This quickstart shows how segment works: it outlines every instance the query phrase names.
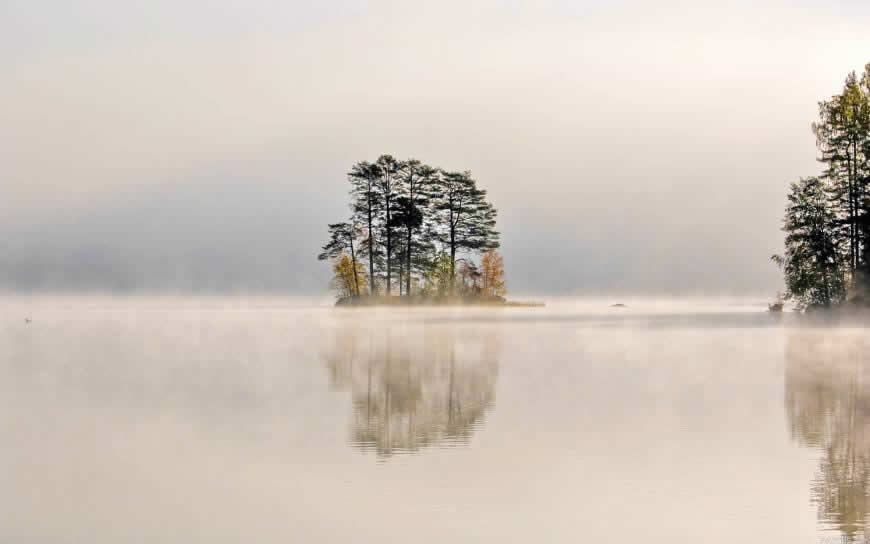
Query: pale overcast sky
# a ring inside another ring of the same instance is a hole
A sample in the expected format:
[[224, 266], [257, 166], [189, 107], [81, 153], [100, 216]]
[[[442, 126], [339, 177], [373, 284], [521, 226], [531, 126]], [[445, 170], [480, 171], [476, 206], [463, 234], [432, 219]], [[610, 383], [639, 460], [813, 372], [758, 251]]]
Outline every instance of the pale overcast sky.
[[153, 0], [145, 3], [114, 0], [0, 0], [0, 289], [192, 289], [326, 293], [328, 270], [315, 259], [328, 223], [344, 218], [347, 208], [345, 173], [352, 163], [387, 153], [457, 170], [470, 169], [498, 208], [509, 287], [516, 293], [629, 292], [775, 293], [781, 280], [768, 255], [781, 250], [780, 220], [788, 182], [820, 172], [811, 128], [817, 101], [838, 91], [846, 74], [870, 61], [870, 3], [865, 0], [609, 1], [466, 2]]

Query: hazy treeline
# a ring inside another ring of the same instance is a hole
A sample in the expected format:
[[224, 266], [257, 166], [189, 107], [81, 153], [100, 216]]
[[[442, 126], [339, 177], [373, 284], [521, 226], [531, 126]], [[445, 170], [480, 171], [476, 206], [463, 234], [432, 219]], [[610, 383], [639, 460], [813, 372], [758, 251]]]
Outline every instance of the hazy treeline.
[[[332, 261], [335, 276], [332, 285], [339, 296], [392, 295], [397, 291], [399, 295], [443, 296], [456, 294], [500, 296], [504, 290], [502, 258], [494, 250], [499, 247], [499, 233], [495, 230], [497, 212], [469, 171], [453, 172], [430, 166], [416, 160], [399, 160], [384, 154], [373, 162], [357, 162], [349, 172], [350, 214], [346, 220], [329, 225], [329, 239], [318, 259]], [[467, 258], [457, 256], [484, 253], [480, 265]]]
[[783, 268], [787, 290], [784, 298], [795, 300], [802, 307], [827, 306], [849, 300], [863, 305], [867, 302], [868, 277], [870, 270], [870, 143], [870, 63], [860, 76], [853, 72], [847, 76], [841, 92], [819, 103], [819, 117], [812, 127], [820, 154], [819, 161], [825, 166], [821, 175], [801, 179], [791, 184], [782, 228], [786, 233], [784, 254], [771, 257]]

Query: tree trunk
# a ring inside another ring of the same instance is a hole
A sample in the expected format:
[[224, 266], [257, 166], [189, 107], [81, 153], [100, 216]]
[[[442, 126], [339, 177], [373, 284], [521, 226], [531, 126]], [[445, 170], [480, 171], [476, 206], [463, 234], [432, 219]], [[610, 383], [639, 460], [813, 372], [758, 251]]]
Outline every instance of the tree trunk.
[[368, 198], [367, 220], [368, 224], [368, 238], [369, 260], [370, 284], [370, 296], [376, 296], [374, 266], [373, 235], [372, 226], [372, 198], [371, 187], [369, 187]]
[[823, 263], [822, 269], [823, 273], [824, 297], [824, 306], [830, 306], [831, 302], [831, 297], [829, 284], [828, 265], [827, 263]]
[[453, 294], [455, 293], [455, 265], [456, 261], [455, 226], [451, 224], [450, 233], [450, 252], [451, 256], [450, 267], [450, 293]]
[[351, 232], [349, 238], [349, 243], [353, 270], [355, 291], [356, 296], [360, 296], [359, 280], [358, 275], [357, 266], [357, 262], [355, 258], [355, 254], [353, 240], [353, 235], [354, 227], [351, 227]]
[[[389, 226], [387, 226], [387, 230], [386, 239], [387, 243], [386, 248], [386, 296], [391, 296], [391, 270], [392, 266], [391, 257], [392, 252], [391, 243], [391, 230]], [[389, 212], [386, 217], [388, 217], [387, 221], [389, 224]]]
[[[855, 179], [854, 168], [857, 157], [849, 157], [847, 152], [846, 163], [846, 174], [849, 179], [849, 254], [851, 258], [849, 262], [849, 266], [852, 270], [852, 274], [854, 275], [857, 262], [857, 254], [855, 225], [855, 216], [857, 211], [855, 208]], [[854, 154], [854, 141], [852, 146]]]
[[852, 142], [852, 155], [854, 158], [854, 162], [852, 179], [854, 180], [855, 188], [855, 217], [854, 221], [855, 227], [855, 270], [859, 270], [857, 266], [861, 264], [861, 240], [858, 225], [858, 218], [861, 204], [859, 191], [858, 166], [858, 143], [857, 139]]
[[402, 295], [403, 285], [404, 263], [404, 259], [399, 259], [398, 281], [399, 293], [399, 297], [403, 296]]
[[410, 297], [411, 277], [411, 257], [412, 251], [411, 247], [412, 235], [412, 228], [408, 226], [407, 233], [406, 242], [407, 246], [406, 253], [406, 266], [407, 270], [405, 286], [405, 295]]
[[390, 196], [385, 196], [386, 216], [386, 292], [386, 296], [391, 296], [391, 290], [392, 248], [392, 238], [391, 234], [392, 228], [390, 224], [391, 220], [390, 200]]

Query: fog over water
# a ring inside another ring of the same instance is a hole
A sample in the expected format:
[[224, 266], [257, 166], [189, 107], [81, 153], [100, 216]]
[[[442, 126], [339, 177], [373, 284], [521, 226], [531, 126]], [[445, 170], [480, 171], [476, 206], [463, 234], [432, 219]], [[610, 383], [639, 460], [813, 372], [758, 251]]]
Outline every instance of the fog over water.
[[[0, 509], [0, 543], [481, 543], [862, 542], [870, 524], [870, 406], [868, 333], [862, 323], [766, 309], [784, 281], [768, 256], [782, 251], [781, 219], [788, 183], [820, 171], [811, 127], [819, 101], [842, 89], [843, 76], [868, 62], [870, 5], [866, 0], [626, 0], [458, 1], [335, 0], [331, 2], [196, 0], [6, 0], [0, 3]], [[472, 174], [496, 209], [509, 299], [546, 302], [546, 306], [335, 308], [328, 263], [316, 261], [330, 224], [348, 217], [348, 169], [384, 154]]]
[[326, 298], [118, 297], [3, 297], [0, 330], [0, 542], [385, 542], [621, 542], [642, 536], [644, 542], [757, 542], [861, 541], [868, 519], [870, 397], [867, 392], [868, 338], [865, 327], [814, 321], [796, 314], [772, 315], [755, 299], [550, 299], [546, 308], [338, 310]]
[[346, 174], [352, 163], [388, 153], [474, 173], [498, 209], [509, 287], [521, 293], [622, 292], [771, 293], [780, 285], [778, 271], [766, 260], [783, 245], [779, 225], [787, 183], [818, 172], [809, 125], [815, 118], [817, 101], [839, 90], [845, 73], [863, 67], [869, 46], [870, 7], [864, 0], [664, 1], [439, 2], [431, 5], [409, 2], [345, 0], [320, 4], [305, 2], [154, 1], [135, 5], [107, 0], [11, 0], [0, 6], [0, 120], [0, 288], [15, 290], [273, 291], [315, 294], [325, 291], [327, 266], [313, 260], [326, 235], [325, 226], [346, 216]]

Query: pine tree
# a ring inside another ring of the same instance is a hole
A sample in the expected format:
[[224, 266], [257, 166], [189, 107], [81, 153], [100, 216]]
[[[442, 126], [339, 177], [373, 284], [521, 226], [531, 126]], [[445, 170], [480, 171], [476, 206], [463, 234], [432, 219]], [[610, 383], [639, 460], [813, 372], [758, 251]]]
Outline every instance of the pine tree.
[[825, 166], [824, 176], [828, 183], [829, 194], [834, 210], [837, 227], [836, 235], [844, 240], [848, 270], [851, 277], [866, 262], [868, 209], [868, 183], [870, 179], [870, 165], [867, 152], [870, 147], [870, 98], [868, 72], [860, 82], [853, 71], [846, 79], [842, 93], [819, 103], [819, 121], [813, 124], [813, 129], [821, 155], [819, 159]]
[[369, 267], [369, 292], [373, 295], [377, 293], [375, 281], [376, 281], [375, 266], [380, 256], [380, 251], [375, 237], [382, 208], [382, 202], [377, 184], [381, 174], [378, 165], [363, 161], [355, 164], [348, 175], [351, 186], [352, 206], [355, 222], [363, 227], [365, 234], [364, 242], [361, 247], [360, 256], [368, 259]]
[[395, 208], [395, 200], [400, 189], [398, 175], [402, 164], [390, 155], [383, 155], [378, 158], [376, 165], [379, 175], [376, 180], [376, 186], [383, 209], [382, 229], [384, 234], [383, 239], [383, 246], [386, 254], [385, 258], [386, 274], [385, 283], [386, 295], [390, 296], [391, 292], [393, 257], [393, 251], [395, 243], [394, 236], [395, 225], [392, 219]]
[[451, 283], [455, 283], [455, 266], [457, 252], [478, 252], [499, 247], [499, 234], [495, 229], [497, 211], [486, 199], [486, 191], [478, 188], [476, 182], [468, 172], [441, 172], [436, 185], [435, 209], [440, 216], [438, 221], [439, 227], [437, 232], [438, 240], [448, 248], [451, 261]]
[[413, 255], [420, 251], [426, 251], [431, 248], [431, 244], [421, 240], [419, 236], [427, 220], [431, 220], [432, 211], [430, 207], [430, 191], [436, 178], [437, 170], [413, 159], [402, 163], [400, 168], [399, 177], [401, 185], [401, 195], [396, 200], [395, 224], [404, 231], [404, 267], [406, 271], [405, 282], [405, 293], [410, 295], [411, 278], [413, 271]]
[[775, 255], [771, 258], [784, 269], [788, 298], [795, 298], [801, 306], [828, 306], [833, 303], [842, 301], [846, 292], [843, 255], [841, 248], [841, 240], [837, 235], [838, 223], [830, 208], [825, 184], [820, 178], [812, 177], [792, 183], [782, 227], [786, 234], [784, 256]]

